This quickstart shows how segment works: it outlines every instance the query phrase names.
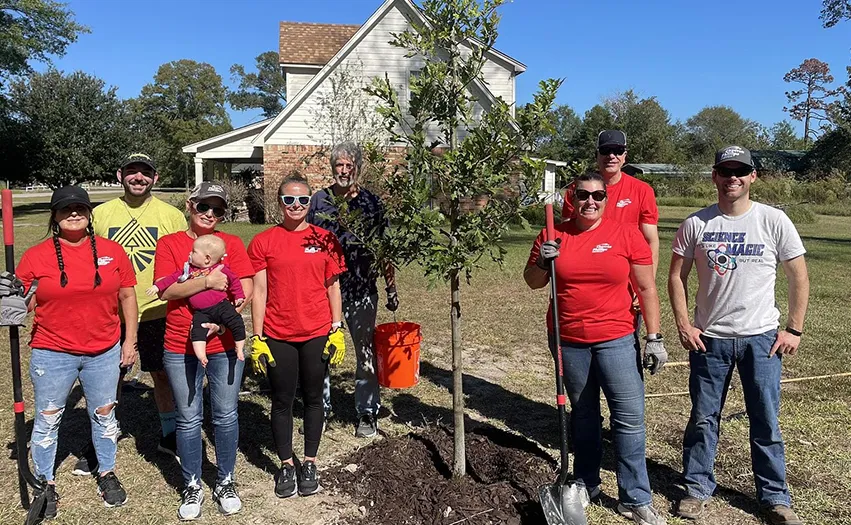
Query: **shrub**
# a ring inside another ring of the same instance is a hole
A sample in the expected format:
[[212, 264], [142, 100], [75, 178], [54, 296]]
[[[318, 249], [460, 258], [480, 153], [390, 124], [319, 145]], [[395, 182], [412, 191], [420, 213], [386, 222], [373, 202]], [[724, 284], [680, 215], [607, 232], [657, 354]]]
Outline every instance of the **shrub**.
[[811, 224], [817, 222], [817, 217], [810, 207], [804, 204], [796, 204], [785, 207], [784, 210], [787, 215], [795, 225], [806, 224]]
[[[521, 212], [522, 217], [532, 226], [538, 226], [543, 227], [546, 223], [545, 203], [536, 203], [524, 208]], [[554, 218], [556, 218], [555, 222], [558, 223], [561, 216], [562, 208], [558, 204], [554, 204], [553, 209]]]

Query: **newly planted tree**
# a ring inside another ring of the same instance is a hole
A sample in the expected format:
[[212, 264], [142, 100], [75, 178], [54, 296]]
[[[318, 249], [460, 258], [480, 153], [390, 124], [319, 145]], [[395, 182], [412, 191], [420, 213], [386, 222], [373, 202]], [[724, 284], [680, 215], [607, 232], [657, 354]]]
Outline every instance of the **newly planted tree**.
[[549, 115], [560, 81], [542, 81], [533, 102], [515, 117], [512, 110], [504, 101], [484, 96], [482, 70], [496, 39], [499, 20], [497, 9], [504, 0], [425, 0], [422, 7], [427, 22], [394, 36], [393, 45], [405, 49], [408, 56], [422, 59], [422, 69], [410, 79], [409, 97], [399, 97], [390, 78], [377, 79], [367, 92], [381, 100], [380, 110], [393, 143], [405, 147], [403, 159], [389, 159], [392, 166], [381, 182], [390, 221], [395, 225], [377, 248], [378, 256], [400, 265], [417, 262], [429, 279], [449, 284], [453, 381], [454, 441], [454, 476], [464, 476], [466, 469], [464, 437], [464, 399], [462, 381], [461, 279], [471, 280], [474, 271], [487, 257], [501, 264], [506, 250], [499, 244], [510, 223], [519, 220], [520, 202], [518, 189], [522, 183], [531, 188], [539, 186], [543, 165], [529, 156], [537, 138], [549, 124]]

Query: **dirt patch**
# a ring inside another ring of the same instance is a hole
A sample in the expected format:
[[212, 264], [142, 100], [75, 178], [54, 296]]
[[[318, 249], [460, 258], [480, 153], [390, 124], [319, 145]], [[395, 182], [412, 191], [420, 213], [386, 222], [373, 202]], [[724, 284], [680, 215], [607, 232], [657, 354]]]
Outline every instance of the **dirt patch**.
[[554, 481], [555, 462], [535, 444], [523, 438], [489, 426], [481, 426], [468, 432], [466, 439], [468, 475], [461, 479], [452, 479], [453, 438], [451, 430], [441, 427], [424, 428], [400, 437], [384, 439], [341, 459], [341, 466], [327, 471], [323, 474], [337, 490], [350, 496], [361, 509], [360, 523], [429, 524], [537, 524], [545, 522], [537, 497], [537, 486]]

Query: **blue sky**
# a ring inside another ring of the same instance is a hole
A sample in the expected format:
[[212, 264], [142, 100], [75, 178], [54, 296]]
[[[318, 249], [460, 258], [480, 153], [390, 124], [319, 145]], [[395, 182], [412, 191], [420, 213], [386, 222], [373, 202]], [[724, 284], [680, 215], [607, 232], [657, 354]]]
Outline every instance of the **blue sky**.
[[[845, 67], [851, 64], [851, 21], [823, 30], [819, 18], [820, 0], [715, 0], [709, 3], [684, 0], [611, 0], [607, 3], [570, 0], [515, 0], [504, 7], [497, 48], [526, 64], [529, 69], [517, 79], [518, 104], [530, 101], [539, 80], [550, 77], [566, 78], [557, 103], [568, 104], [581, 114], [606, 97], [631, 88], [642, 96], [656, 96], [674, 119], [684, 120], [707, 105], [730, 105], [745, 117], [770, 125], [786, 117], [783, 74], [812, 56], [828, 63], [838, 83], [846, 81]], [[360, 24], [382, 3], [378, 0], [148, 0], [137, 2], [103, 0], [69, 0], [77, 20], [93, 30], [70, 47], [66, 56], [54, 62], [64, 71], [82, 70], [118, 87], [120, 97], [135, 97], [163, 63], [184, 58], [211, 63], [230, 86], [229, 67], [236, 62], [252, 68], [256, 54], [277, 48], [278, 21]], [[260, 120], [259, 112], [231, 112], [234, 127]]]

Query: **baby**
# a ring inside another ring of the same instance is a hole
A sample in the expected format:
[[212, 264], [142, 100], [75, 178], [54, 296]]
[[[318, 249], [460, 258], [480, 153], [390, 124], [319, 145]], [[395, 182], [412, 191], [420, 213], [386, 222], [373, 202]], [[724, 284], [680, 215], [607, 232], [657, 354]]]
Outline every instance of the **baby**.
[[244, 348], [246, 332], [242, 317], [236, 310], [246, 299], [239, 279], [226, 265], [219, 263], [225, 255], [225, 242], [214, 235], [202, 235], [195, 240], [188, 260], [183, 269], [159, 280], [146, 290], [147, 295], [153, 296], [163, 291], [173, 284], [197, 278], [205, 278], [218, 264], [228, 280], [228, 288], [235, 300], [234, 305], [229, 301], [227, 292], [210, 289], [206, 289], [188, 298], [189, 304], [194, 309], [191, 333], [192, 347], [197, 358], [205, 368], [208, 362], [206, 352], [207, 328], [202, 327], [202, 323], [214, 323], [229, 329], [233, 334], [238, 359], [244, 360]]

